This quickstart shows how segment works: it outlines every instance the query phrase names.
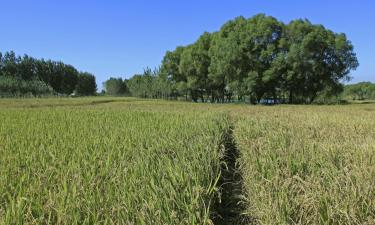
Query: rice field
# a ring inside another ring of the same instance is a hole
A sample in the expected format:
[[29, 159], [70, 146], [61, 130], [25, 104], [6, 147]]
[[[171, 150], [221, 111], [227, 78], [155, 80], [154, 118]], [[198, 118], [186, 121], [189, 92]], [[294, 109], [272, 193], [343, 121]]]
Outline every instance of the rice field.
[[[126, 98], [96, 98], [57, 99], [0, 99], [0, 224], [325, 224], [375, 224], [375, 104], [357, 104], [333, 106], [258, 106], [227, 104], [206, 104]], [[231, 217], [240, 215], [242, 219], [236, 220]], [[228, 155], [235, 155], [233, 159], [228, 160]], [[230, 173], [236, 174], [232, 180]]]
[[0, 172], [0, 224], [210, 224], [211, 202], [217, 191], [215, 183], [219, 175], [221, 134], [226, 125], [224, 115], [207, 113], [194, 114], [179, 112], [149, 112], [133, 110], [117, 110], [82, 108], [64, 106], [33, 109], [0, 109]]
[[249, 109], [241, 111], [236, 124], [235, 135], [239, 150], [242, 154], [240, 161], [245, 193], [247, 197], [247, 214], [255, 218], [258, 224], [375, 224], [375, 107], [371, 105], [361, 106], [296, 106]]

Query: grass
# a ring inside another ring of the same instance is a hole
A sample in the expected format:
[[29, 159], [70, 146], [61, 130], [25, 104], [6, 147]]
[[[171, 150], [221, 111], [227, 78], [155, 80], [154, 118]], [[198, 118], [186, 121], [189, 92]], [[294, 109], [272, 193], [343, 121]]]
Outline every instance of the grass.
[[[235, 216], [246, 214], [249, 219], [240, 224], [375, 224], [375, 104], [352, 104], [336, 106], [253, 106], [237, 104], [206, 104], [127, 98], [97, 97], [93, 98], [57, 99], [0, 99], [0, 224], [211, 224], [215, 222], [222, 224], [237, 224]], [[233, 131], [233, 136], [227, 141], [228, 130]], [[236, 210], [235, 201], [243, 201]], [[236, 185], [226, 184], [237, 181]]]

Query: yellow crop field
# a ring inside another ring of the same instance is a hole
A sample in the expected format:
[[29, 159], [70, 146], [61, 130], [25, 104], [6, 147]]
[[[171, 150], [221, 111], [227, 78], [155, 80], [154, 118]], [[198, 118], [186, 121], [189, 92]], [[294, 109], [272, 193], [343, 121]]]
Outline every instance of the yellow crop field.
[[244, 191], [247, 197], [247, 213], [253, 217], [261, 224], [375, 224], [375, 107], [371, 105], [356, 105], [354, 106], [295, 106], [248, 109], [241, 111], [236, 124], [235, 135], [241, 155], [241, 170], [243, 175]]

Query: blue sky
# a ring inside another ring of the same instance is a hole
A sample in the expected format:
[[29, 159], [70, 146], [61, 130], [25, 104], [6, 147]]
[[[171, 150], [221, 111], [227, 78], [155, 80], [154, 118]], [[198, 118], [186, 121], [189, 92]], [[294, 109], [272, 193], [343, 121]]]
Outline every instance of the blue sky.
[[344, 32], [353, 43], [361, 66], [353, 74], [353, 82], [364, 81], [370, 81], [375, 82], [375, 2], [371, 0], [344, 1], [334, 0], [314, 0], [309, 1], [287, 0], [242, 0], [220, 1], [209, 0], [171, 1], [164, 0], [152, 1], [109, 0], [105, 1], [93, 0], [88, 1], [72, 0], [59, 1], [51, 0], [0, 0], [0, 52], [12, 50], [21, 55], [26, 54], [39, 58], [58, 60], [71, 64], [81, 71], [87, 71], [96, 75], [99, 89], [104, 81], [110, 76], [127, 78], [136, 73], [141, 73], [146, 66], [155, 67], [159, 65], [166, 50], [172, 50], [178, 45], [185, 45], [193, 42], [205, 31], [216, 31], [228, 20], [240, 15], [248, 17], [261, 13], [273, 16], [285, 22], [298, 18], [306, 18], [315, 23], [322, 24], [336, 32]]

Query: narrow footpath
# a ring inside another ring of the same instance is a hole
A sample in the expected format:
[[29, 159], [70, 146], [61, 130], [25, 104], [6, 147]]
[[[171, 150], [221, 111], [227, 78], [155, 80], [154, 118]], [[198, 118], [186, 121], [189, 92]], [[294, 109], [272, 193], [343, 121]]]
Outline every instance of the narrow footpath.
[[256, 224], [254, 220], [250, 216], [243, 214], [246, 208], [244, 202], [244, 193], [242, 175], [238, 167], [238, 162], [239, 154], [233, 134], [234, 127], [230, 126], [228, 130], [224, 132], [222, 140], [222, 144], [224, 148], [224, 154], [223, 161], [221, 165], [221, 177], [219, 181], [218, 187], [220, 188], [220, 194], [219, 199], [215, 207], [215, 211], [213, 221], [215, 225], [243, 225]]

